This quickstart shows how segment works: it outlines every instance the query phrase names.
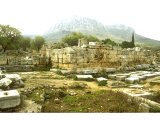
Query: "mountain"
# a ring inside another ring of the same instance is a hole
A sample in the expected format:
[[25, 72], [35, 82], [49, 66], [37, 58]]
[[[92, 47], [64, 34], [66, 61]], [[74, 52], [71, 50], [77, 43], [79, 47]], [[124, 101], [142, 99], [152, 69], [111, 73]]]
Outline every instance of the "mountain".
[[[121, 43], [123, 41], [131, 41], [132, 31], [133, 33], [134, 29], [130, 27], [123, 25], [120, 24], [116, 25], [104, 25], [96, 20], [84, 17], [74, 17], [72, 18], [63, 20], [57, 24], [53, 27], [52, 26], [46, 34], [45, 33], [45, 38], [50, 41], [57, 41], [64, 37], [64, 36], [69, 34], [72, 32], [81, 32], [81, 33], [95, 36], [102, 40], [102, 39], [109, 38], [114, 41], [117, 42]], [[135, 33], [135, 43], [138, 44], [150, 46], [160, 46], [160, 41], [155, 40], [139, 35]]]

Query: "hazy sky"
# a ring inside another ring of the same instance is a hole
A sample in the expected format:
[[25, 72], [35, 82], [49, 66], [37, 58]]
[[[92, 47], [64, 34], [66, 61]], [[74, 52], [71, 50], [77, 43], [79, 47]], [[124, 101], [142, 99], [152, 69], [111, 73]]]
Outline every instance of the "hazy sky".
[[135, 29], [136, 33], [152, 38], [160, 40], [160, 4], [160, 0], [0, 0], [0, 24], [8, 24], [19, 29], [23, 34], [43, 34], [52, 26], [61, 20], [70, 17], [74, 15], [87, 17], [95, 19], [102, 23], [106, 25], [115, 24], [122, 24], [127, 25]]

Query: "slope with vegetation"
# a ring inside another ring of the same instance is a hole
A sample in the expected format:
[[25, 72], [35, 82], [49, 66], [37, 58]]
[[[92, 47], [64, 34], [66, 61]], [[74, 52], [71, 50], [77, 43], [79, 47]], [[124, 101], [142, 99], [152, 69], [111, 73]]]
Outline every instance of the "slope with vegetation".
[[[73, 32], [80, 32], [86, 35], [90, 35], [95, 36], [101, 40], [104, 39], [109, 38], [113, 40], [118, 43], [120, 43], [124, 41], [130, 42], [131, 40], [132, 34], [134, 30], [133, 28], [127, 26], [121, 25], [104, 25], [101, 23], [89, 18], [77, 17], [73, 17], [73, 18], [66, 20], [62, 21], [58, 24], [51, 28], [50, 29], [46, 34], [45, 36], [46, 40], [53, 41], [58, 41], [62, 39], [65, 36]], [[160, 46], [160, 42], [159, 41], [144, 37], [135, 33], [135, 44], [137, 44], [145, 46]]]

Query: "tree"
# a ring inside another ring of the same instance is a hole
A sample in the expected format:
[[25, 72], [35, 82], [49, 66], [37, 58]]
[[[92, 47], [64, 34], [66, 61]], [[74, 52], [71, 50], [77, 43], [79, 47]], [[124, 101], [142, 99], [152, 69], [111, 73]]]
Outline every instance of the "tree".
[[21, 34], [19, 30], [13, 27], [11, 27], [8, 25], [0, 25], [0, 45], [1, 45], [4, 52], [9, 48], [7, 47], [14, 45], [12, 44], [17, 42], [15, 41], [18, 41], [19, 37], [20, 39]]
[[97, 42], [100, 40], [96, 37], [91, 35], [85, 35], [79, 32], [72, 32], [71, 34], [67, 35], [66, 36], [62, 38], [62, 41], [63, 43], [67, 43], [69, 47], [70, 46], [77, 46], [78, 44], [78, 40], [83, 38], [85, 40], [88, 42]]
[[112, 47], [113, 50], [113, 46], [117, 46], [117, 43], [108, 38], [104, 40], [101, 41], [105, 44], [110, 44]]
[[37, 50], [38, 51], [39, 51], [45, 42], [45, 39], [41, 36], [36, 36], [34, 40], [32, 41], [32, 45], [33, 49]]
[[132, 41], [131, 42], [123, 41], [121, 45], [122, 48], [134, 48], [135, 47], [134, 38], [134, 31], [132, 34]]
[[134, 30], [132, 34], [132, 39], [131, 46], [132, 48], [135, 47], [134, 38]]
[[67, 35], [66, 36], [62, 38], [62, 42], [66, 43], [70, 46], [77, 46], [78, 44], [78, 40], [85, 37], [84, 36], [82, 33], [76, 32], [72, 32], [71, 34]]
[[131, 42], [123, 41], [121, 45], [122, 48], [130, 48], [130, 43]]
[[21, 39], [19, 41], [19, 47], [23, 49], [24, 51], [28, 50], [26, 49], [31, 47], [31, 38], [27, 37], [21, 37]]
[[84, 36], [85, 39], [89, 42], [99, 42], [100, 41], [97, 37], [90, 35], [88, 36]]

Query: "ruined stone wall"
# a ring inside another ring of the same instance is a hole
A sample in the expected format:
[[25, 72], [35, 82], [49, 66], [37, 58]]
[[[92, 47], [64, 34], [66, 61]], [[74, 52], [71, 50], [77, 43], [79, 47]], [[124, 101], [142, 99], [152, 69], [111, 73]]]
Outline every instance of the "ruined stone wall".
[[69, 69], [67, 68], [86, 68], [91, 67], [89, 68], [96, 67], [113, 67], [126, 66], [130, 66], [143, 63], [143, 64], [148, 63], [150, 64], [153, 59], [153, 55], [151, 51], [143, 51], [125, 50], [114, 50], [103, 48], [87, 48], [73, 47], [71, 53], [65, 51], [65, 49], [61, 49], [53, 50], [51, 52], [51, 59], [53, 63], [53, 67], [57, 67]]

